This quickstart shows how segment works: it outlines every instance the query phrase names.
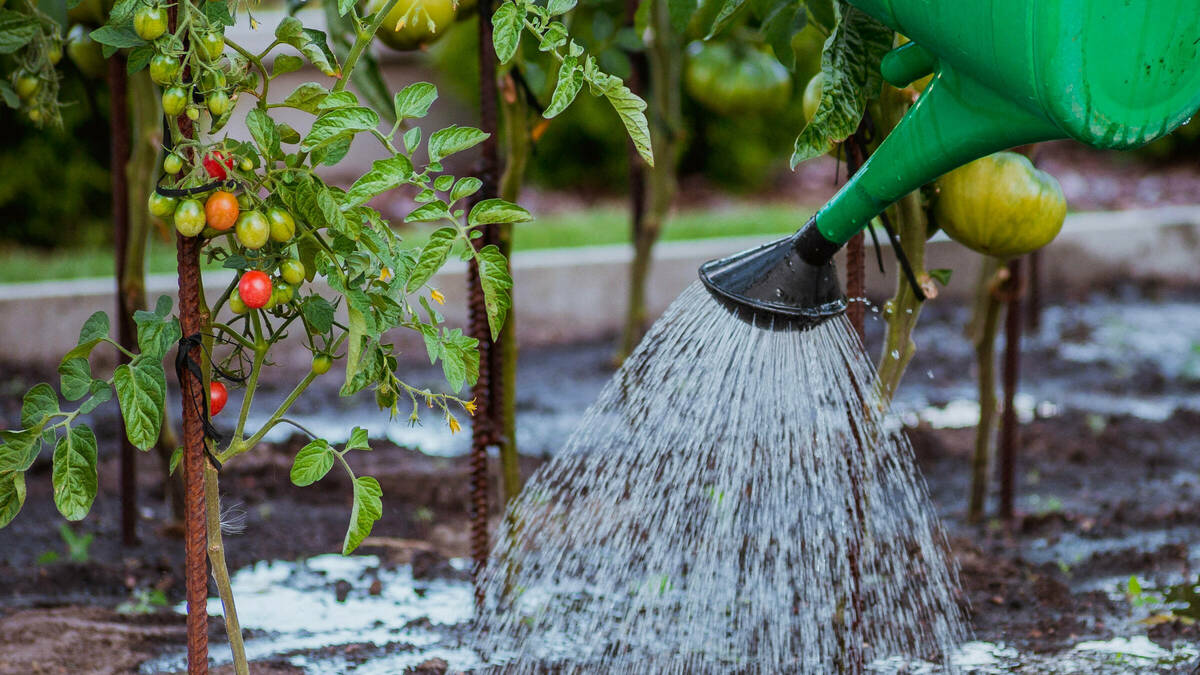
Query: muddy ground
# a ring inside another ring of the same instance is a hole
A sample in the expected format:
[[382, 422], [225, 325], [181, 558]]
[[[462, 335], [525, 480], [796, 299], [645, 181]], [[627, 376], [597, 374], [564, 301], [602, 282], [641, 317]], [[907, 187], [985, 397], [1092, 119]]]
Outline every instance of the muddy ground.
[[[973, 428], [948, 414], [973, 399], [971, 350], [961, 334], [964, 310], [930, 305], [916, 336], [920, 347], [897, 406], [911, 419], [909, 433], [933, 499], [947, 526], [976, 638], [1030, 655], [1060, 653], [1083, 641], [1142, 634], [1166, 650], [1200, 641], [1200, 628], [1178, 620], [1138, 622], [1159, 613], [1153, 606], [1134, 607], [1121, 590], [1131, 574], [1149, 585], [1196, 581], [1200, 554], [1200, 305], [1196, 288], [1114, 288], [1088, 298], [1056, 298], [1024, 347], [1022, 392], [1030, 409], [1020, 430], [1018, 519], [1008, 526], [994, 519], [975, 527], [964, 521]], [[161, 590], [173, 605], [182, 600], [181, 540], [164, 501], [156, 456], [140, 455], [141, 545], [120, 547], [115, 446], [117, 419], [109, 412], [94, 419], [101, 442], [100, 494], [88, 519], [71, 526], [75, 533], [94, 535], [85, 561], [70, 562], [50, 492], [49, 464], [44, 458], [30, 471], [26, 507], [0, 535], [0, 673], [133, 673], [148, 659], [182, 645], [183, 617], [152, 604], [149, 614], [118, 613], [115, 609], [151, 589]], [[303, 440], [297, 437], [257, 448], [222, 471], [223, 492], [245, 534], [227, 537], [229, 565], [238, 570], [261, 560], [295, 560], [339, 550], [349, 509], [349, 483], [335, 472], [316, 485], [298, 489], [287, 480], [291, 459]], [[380, 556], [380, 566], [413, 563], [412, 578], [463, 579], [464, 573], [446, 560], [466, 555], [467, 461], [461, 456], [438, 457], [376, 439], [373, 452], [356, 456], [356, 469], [380, 478], [385, 512], [363, 552]], [[550, 430], [526, 442], [525, 472], [539, 464], [611, 372], [609, 343], [530, 350], [523, 355], [519, 404], [522, 422]], [[20, 395], [40, 373], [13, 365], [0, 399], [0, 419], [13, 424], [19, 417]], [[413, 647], [349, 642], [311, 650], [340, 657], [348, 670], [392, 650]], [[253, 672], [298, 674], [297, 656], [314, 656], [295, 650], [260, 658]], [[334, 385], [321, 389], [307, 414], [316, 418], [326, 409], [343, 419], [359, 408], [335, 402]], [[1189, 665], [1136, 662], [1126, 672], [1187, 672]], [[220, 618], [211, 625], [214, 652], [223, 649]], [[882, 328], [877, 320], [869, 323], [870, 342], [876, 343]], [[346, 593], [331, 576], [325, 593]], [[415, 379], [435, 377], [414, 365]]]

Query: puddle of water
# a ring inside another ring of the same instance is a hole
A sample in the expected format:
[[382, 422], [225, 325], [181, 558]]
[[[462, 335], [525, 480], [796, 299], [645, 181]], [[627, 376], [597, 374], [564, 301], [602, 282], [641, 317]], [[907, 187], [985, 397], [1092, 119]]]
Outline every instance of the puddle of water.
[[[250, 634], [245, 643], [248, 658], [255, 660], [281, 655], [312, 674], [349, 672], [347, 664], [336, 656], [317, 656], [299, 653], [344, 644], [407, 645], [411, 648], [379, 661], [394, 665], [395, 670], [382, 670], [353, 668], [354, 673], [395, 672], [438, 655], [462, 669], [479, 663], [470, 651], [461, 648], [451, 628], [470, 620], [473, 612], [473, 592], [469, 582], [457, 580], [413, 580], [410, 566], [381, 567], [379, 557], [329, 554], [297, 562], [263, 561], [238, 571], [231, 579], [241, 624]], [[184, 672], [184, 654], [177, 649], [143, 665], [142, 672]], [[223, 643], [212, 644], [211, 656], [217, 664], [228, 663], [231, 654]], [[224, 610], [218, 598], [209, 598], [209, 615], [221, 616]], [[343, 602], [338, 600], [337, 587], [343, 581], [350, 585]], [[382, 584], [376, 596], [369, 591], [376, 578]], [[186, 614], [183, 603], [174, 609]], [[457, 566], [467, 565], [466, 561], [454, 561]]]

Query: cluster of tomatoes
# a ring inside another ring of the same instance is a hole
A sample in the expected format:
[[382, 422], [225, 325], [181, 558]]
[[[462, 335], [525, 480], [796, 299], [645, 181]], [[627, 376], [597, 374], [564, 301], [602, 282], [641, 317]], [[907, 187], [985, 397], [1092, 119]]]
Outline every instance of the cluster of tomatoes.
[[[229, 94], [226, 70], [221, 60], [225, 50], [225, 39], [221, 28], [208, 26], [190, 30], [189, 34], [192, 51], [200, 60], [192, 66], [193, 73], [199, 71], [199, 76], [194, 83], [181, 83], [183, 64], [179, 58], [160, 50], [149, 61], [150, 78], [163, 88], [162, 107], [166, 116], [175, 117], [185, 113], [192, 121], [198, 120], [201, 112], [193, 97], [195, 93], [215, 120], [233, 110], [234, 100]], [[158, 5], [143, 5], [133, 14], [133, 29], [141, 39], [154, 43], [168, 31], [168, 18], [166, 10]]]

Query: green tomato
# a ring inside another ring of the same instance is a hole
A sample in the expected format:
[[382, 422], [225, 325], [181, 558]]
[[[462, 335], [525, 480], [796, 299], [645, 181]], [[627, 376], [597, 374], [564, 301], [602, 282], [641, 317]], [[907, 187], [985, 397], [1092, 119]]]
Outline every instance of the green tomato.
[[215, 61], [223, 55], [225, 47], [225, 43], [224, 36], [219, 32], [210, 32], [203, 33], [196, 42], [197, 51], [204, 59], [210, 62]]
[[806, 120], [811, 123], [817, 111], [823, 91], [825, 77], [822, 72], [818, 72], [810, 80], [807, 85], [803, 94], [802, 103], [802, 110]]
[[282, 243], [291, 240], [295, 233], [295, 221], [291, 214], [282, 209], [271, 207], [267, 213], [267, 219], [270, 224], [270, 236], [271, 240]]
[[230, 309], [233, 313], [238, 315], [245, 314], [248, 308], [242, 299], [236, 287], [231, 293], [229, 297], [228, 302]]
[[[438, 39], [456, 19], [455, 0], [398, 0], [383, 20], [376, 34], [379, 40], [391, 48], [402, 51], [410, 51], [431, 43]], [[369, 0], [366, 7], [367, 14], [375, 14], [387, 4], [387, 0]], [[410, 19], [403, 26], [397, 27], [400, 21], [406, 18]]]
[[47, 48], [47, 58], [52, 65], [57, 65], [61, 60], [63, 53], [61, 43], [54, 43]]
[[178, 174], [182, 170], [183, 164], [183, 159], [177, 154], [171, 153], [163, 160], [163, 169], [167, 174], [174, 175]]
[[30, 109], [27, 113], [28, 120], [35, 124], [40, 124], [42, 117], [42, 112], [38, 109]]
[[220, 89], [224, 89], [227, 85], [227, 79], [223, 70], [215, 69], [213, 70], [205, 70], [200, 77], [200, 83], [202, 91], [207, 92]]
[[280, 274], [284, 281], [293, 286], [298, 286], [304, 282], [306, 278], [306, 271], [302, 262], [296, 259], [287, 259], [281, 263], [279, 268]]
[[151, 79], [157, 84], [163, 86], [167, 86], [175, 83], [179, 76], [181, 68], [179, 62], [173, 58], [164, 54], [159, 53], [151, 58], [149, 69]]
[[161, 195], [156, 191], [152, 191], [148, 200], [148, 210], [153, 216], [164, 219], [171, 215], [177, 209], [177, 201], [175, 198]]
[[276, 280], [273, 284], [272, 297], [276, 305], [287, 304], [293, 300], [295, 293], [295, 288], [289, 284], [280, 280]]
[[142, 40], [153, 41], [165, 33], [168, 26], [167, 14], [163, 9], [156, 6], [143, 6], [135, 12], [133, 20], [134, 31]]
[[67, 52], [70, 59], [82, 74], [91, 78], [98, 78], [104, 75], [106, 68], [101, 46], [92, 40], [86, 29], [80, 25], [74, 25], [68, 33]]
[[253, 250], [258, 250], [268, 243], [270, 233], [270, 226], [266, 218], [259, 211], [248, 211], [242, 213], [238, 218], [235, 228], [237, 240], [243, 247]]
[[738, 44], [713, 42], [709, 43], [693, 43], [688, 50], [689, 57], [684, 79], [687, 92], [702, 105], [719, 113], [730, 116], [778, 110], [786, 106], [791, 97], [791, 79], [787, 69], [768, 53], [759, 49]]
[[14, 80], [13, 86], [19, 98], [24, 101], [28, 101], [34, 98], [41, 89], [41, 80], [35, 75], [26, 71], [20, 71], [17, 75]]
[[179, 233], [186, 237], [193, 237], [198, 235], [205, 229], [206, 221], [203, 204], [199, 200], [187, 199], [180, 202], [175, 209], [174, 214], [175, 227]]
[[210, 113], [214, 118], [218, 118], [229, 112], [233, 108], [233, 103], [227, 94], [224, 91], [218, 90], [209, 94], [207, 100], [207, 106]]
[[176, 117], [184, 112], [190, 97], [186, 89], [180, 86], [174, 86], [166, 89], [162, 95], [162, 107], [165, 114], [172, 117]]
[[311, 369], [314, 374], [319, 375], [327, 373], [331, 368], [333, 361], [332, 357], [327, 354], [318, 354], [313, 357]]
[[244, 172], [248, 172], [252, 171], [254, 167], [254, 163], [248, 158], [242, 158], [239, 164], [240, 169]]
[[198, 120], [200, 116], [200, 112], [199, 108], [195, 106], [189, 105], [186, 110], [186, 115], [188, 119], [194, 122]]

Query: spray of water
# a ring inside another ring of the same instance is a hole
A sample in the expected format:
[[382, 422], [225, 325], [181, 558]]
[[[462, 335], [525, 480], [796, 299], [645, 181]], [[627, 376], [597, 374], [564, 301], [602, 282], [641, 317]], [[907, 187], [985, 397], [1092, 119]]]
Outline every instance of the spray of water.
[[954, 568], [906, 438], [875, 398], [872, 367], [845, 320], [840, 317], [805, 331], [769, 318], [739, 317], [696, 283], [677, 299], [605, 388], [563, 450], [540, 469], [508, 513], [482, 577], [486, 601], [478, 621], [478, 649], [505, 672], [702, 673], [853, 673], [907, 656], [940, 659], [965, 637]]

